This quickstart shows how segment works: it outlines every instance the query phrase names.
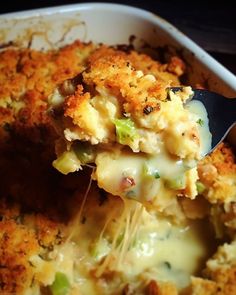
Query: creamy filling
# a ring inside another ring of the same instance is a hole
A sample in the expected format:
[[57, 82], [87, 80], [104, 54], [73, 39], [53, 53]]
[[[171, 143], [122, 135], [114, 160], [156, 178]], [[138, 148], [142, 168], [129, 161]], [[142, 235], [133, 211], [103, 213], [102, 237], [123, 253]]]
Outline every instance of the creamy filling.
[[[73, 241], [78, 246], [78, 250], [74, 263], [74, 287], [77, 287], [81, 294], [110, 294], [121, 289], [127, 282], [136, 284], [136, 287], [144, 281], [153, 279], [162, 282], [173, 282], [180, 291], [190, 284], [190, 275], [197, 274], [205, 260], [209, 254], [209, 244], [211, 240], [211, 236], [208, 232], [207, 224], [203, 229], [203, 221], [185, 221], [185, 223], [179, 225], [175, 224], [168, 218], [163, 216], [159, 216], [154, 213], [149, 213], [139, 204], [128, 199], [124, 208], [121, 200], [116, 199], [116, 202], [108, 200], [101, 208], [94, 205], [84, 224], [78, 223]], [[113, 279], [112, 273], [117, 273], [119, 277], [118, 281]], [[203, 237], [207, 233], [209, 240]], [[104, 214], [107, 209], [109, 214]]]
[[[130, 198], [143, 202], [148, 201], [152, 201], [159, 196], [161, 190], [161, 186], [163, 186], [164, 176], [162, 172], [168, 171], [168, 167], [162, 166], [163, 170], [160, 170], [158, 164], [164, 159], [157, 157], [147, 158], [146, 155], [135, 154], [128, 151], [127, 152], [117, 153], [106, 152], [98, 154], [96, 158], [96, 165], [97, 167], [93, 177], [98, 181], [98, 185], [106, 191], [114, 195], [118, 195], [123, 197]], [[172, 171], [170, 167], [169, 168], [173, 173], [173, 177], [178, 169], [178, 174], [182, 167], [175, 166], [176, 170]]]
[[[143, 280], [171, 281], [181, 290], [189, 284], [191, 275], [196, 274], [199, 269], [201, 262], [207, 259], [209, 246], [208, 240], [203, 238], [200, 230], [201, 222], [195, 221], [189, 222], [182, 216], [178, 225], [174, 223], [171, 218], [161, 216], [156, 213], [147, 212], [143, 205], [149, 204], [157, 212], [163, 212], [167, 215], [173, 217], [180, 210], [176, 195], [184, 195], [184, 190], [195, 191], [189, 198], [194, 198], [198, 192], [190, 186], [196, 186], [197, 173], [189, 173], [190, 169], [196, 165], [197, 158], [191, 156], [186, 158], [174, 154], [167, 147], [161, 133], [156, 141], [158, 148], [157, 153], [146, 153], [133, 150], [125, 142], [132, 142], [132, 137], [127, 136], [127, 130], [134, 132], [133, 137], [137, 139], [140, 131], [149, 133], [148, 129], [134, 130], [134, 123], [124, 119], [118, 120], [116, 128], [123, 128], [122, 124], [127, 123], [126, 130], [121, 130], [119, 141], [114, 143], [101, 143], [93, 145], [91, 141], [76, 147], [75, 143], [70, 142], [67, 149], [57, 161], [54, 166], [60, 171], [66, 174], [78, 170], [84, 165], [97, 164], [93, 169], [93, 179], [97, 181], [98, 186], [113, 195], [103, 211], [91, 205], [92, 211], [87, 215], [85, 224], [78, 223], [72, 240], [78, 247], [78, 255], [75, 261], [75, 284], [82, 294], [112, 294], [127, 283], [134, 282], [138, 285]], [[205, 107], [199, 102], [193, 101], [184, 106], [189, 112], [191, 126], [196, 125], [200, 136], [200, 144], [199, 151], [201, 157], [210, 150], [211, 139]], [[179, 140], [182, 130], [194, 136], [194, 132], [187, 128], [188, 121], [184, 121], [178, 126], [170, 125], [177, 129], [173, 132]], [[191, 137], [184, 137], [186, 151], [191, 155], [192, 141], [197, 146]], [[172, 214], [166, 213], [165, 209], [171, 207]], [[181, 152], [181, 141], [176, 144]], [[123, 198], [124, 206], [120, 199], [115, 196]]]
[[[197, 159], [183, 159], [171, 154], [167, 149], [163, 140], [160, 140], [156, 153], [133, 152], [131, 149], [120, 144], [91, 145], [90, 143], [84, 143], [76, 141], [69, 147], [69, 151], [64, 152], [55, 162], [55, 167], [60, 171], [66, 174], [80, 169], [83, 164], [95, 162], [96, 168], [93, 174], [93, 178], [98, 182], [98, 186], [102, 188], [111, 194], [134, 199], [143, 203], [148, 202], [155, 203], [158, 199], [161, 193], [167, 200], [176, 195], [176, 191], [183, 191], [189, 184], [186, 180], [187, 171], [193, 167], [197, 167]], [[207, 113], [204, 106], [201, 102], [193, 100], [186, 104], [185, 108], [191, 113], [192, 121], [196, 122], [200, 138], [200, 153], [201, 157], [207, 153], [211, 147], [211, 135], [209, 131]], [[190, 195], [191, 198], [195, 198], [196, 190], [191, 189], [192, 192], [195, 191], [195, 195]], [[190, 186], [198, 179], [192, 179]], [[146, 133], [151, 132], [147, 130]]]
[[[154, 155], [148, 155], [144, 153], [134, 153], [128, 150], [117, 150], [113, 149], [112, 151], [98, 153], [95, 162], [97, 167], [93, 177], [97, 180], [99, 186], [112, 194], [135, 199], [141, 201], [150, 201], [154, 202], [156, 198], [160, 195], [161, 189], [164, 185], [167, 196], [171, 190], [181, 190], [185, 188], [185, 172], [192, 167], [196, 166], [196, 161], [192, 160], [183, 160], [171, 155], [164, 146], [161, 146], [158, 154]], [[200, 137], [200, 152], [202, 156], [210, 150], [211, 146], [211, 136], [209, 129], [207, 114], [204, 105], [198, 101], [190, 101], [186, 107], [194, 116], [198, 126]]]

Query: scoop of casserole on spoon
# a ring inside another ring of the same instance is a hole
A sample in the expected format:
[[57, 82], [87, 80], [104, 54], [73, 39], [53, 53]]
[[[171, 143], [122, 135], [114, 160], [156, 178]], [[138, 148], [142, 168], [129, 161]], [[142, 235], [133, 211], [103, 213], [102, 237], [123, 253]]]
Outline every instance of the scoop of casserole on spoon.
[[92, 177], [97, 183], [99, 187], [112, 194], [124, 198], [132, 198], [144, 204], [158, 206], [160, 210], [173, 205], [176, 200], [176, 196], [186, 196], [193, 199], [197, 194], [196, 184], [198, 177], [196, 167], [198, 162], [211, 150], [211, 134], [209, 130], [207, 110], [199, 100], [192, 99], [195, 95], [191, 87], [171, 88], [170, 82], [148, 72], [144, 72], [134, 67], [127, 57], [120, 53], [113, 53], [99, 56], [92, 60], [86, 69], [71, 81], [67, 81], [53, 93], [49, 100], [51, 112], [55, 127], [60, 137], [56, 145], [57, 159], [53, 162], [53, 166], [62, 173], [66, 174], [80, 170], [85, 166], [93, 168]]

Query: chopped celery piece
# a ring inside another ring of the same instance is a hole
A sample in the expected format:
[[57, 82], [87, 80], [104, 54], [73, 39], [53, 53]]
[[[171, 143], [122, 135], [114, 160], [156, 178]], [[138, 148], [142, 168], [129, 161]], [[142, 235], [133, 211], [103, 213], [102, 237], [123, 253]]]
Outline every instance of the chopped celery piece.
[[74, 172], [80, 169], [81, 166], [79, 165], [81, 164], [77, 157], [73, 151], [66, 151], [60, 155], [56, 160], [54, 160], [52, 164], [54, 168], [55, 168], [60, 172], [65, 175], [71, 172]]
[[69, 281], [67, 277], [64, 273], [60, 272], [57, 272], [55, 276], [55, 279], [52, 285], [49, 287], [51, 291], [52, 295], [67, 295], [70, 290], [70, 285]]
[[138, 135], [137, 130], [133, 121], [129, 118], [125, 118], [123, 119], [115, 119], [114, 122], [116, 129], [117, 138], [119, 143], [122, 144], [130, 144], [128, 143], [134, 141], [134, 139], [138, 137]]
[[165, 183], [166, 187], [167, 187], [171, 189], [176, 190], [184, 189], [186, 186], [186, 180], [184, 175], [180, 175], [182, 176], [179, 176], [175, 178], [166, 180]]
[[151, 169], [149, 165], [146, 163], [144, 163], [143, 169], [143, 173], [144, 177], [159, 179], [160, 177], [160, 175], [157, 169], [153, 168], [155, 169]]
[[79, 142], [77, 142], [73, 144], [73, 149], [76, 155], [81, 163], [82, 164], [90, 163], [94, 161], [94, 153], [91, 146], [85, 143]]
[[206, 187], [202, 182], [198, 181], [196, 183], [197, 191], [199, 194], [203, 193], [205, 191]]

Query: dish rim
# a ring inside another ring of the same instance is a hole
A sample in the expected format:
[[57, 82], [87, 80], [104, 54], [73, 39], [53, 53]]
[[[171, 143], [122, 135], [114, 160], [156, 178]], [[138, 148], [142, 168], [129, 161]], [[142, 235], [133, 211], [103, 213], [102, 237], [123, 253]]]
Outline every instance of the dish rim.
[[128, 13], [139, 17], [150, 22], [155, 25], [159, 27], [164, 31], [171, 36], [171, 37], [177, 44], [193, 54], [194, 54], [195, 58], [213, 74], [225, 83], [231, 90], [236, 96], [236, 76], [229, 70], [214, 58], [201, 47], [194, 41], [183, 33], [176, 27], [169, 22], [158, 15], [154, 13], [144, 9], [124, 4], [111, 3], [99, 2], [92, 2], [88, 3], [84, 3], [68, 4], [56, 6], [26, 10], [19, 11], [0, 14], [1, 20], [14, 18], [16, 19], [20, 19], [36, 17], [48, 16], [52, 15], [56, 13], [62, 13], [76, 12], [90, 10], [101, 10], [116, 11]]

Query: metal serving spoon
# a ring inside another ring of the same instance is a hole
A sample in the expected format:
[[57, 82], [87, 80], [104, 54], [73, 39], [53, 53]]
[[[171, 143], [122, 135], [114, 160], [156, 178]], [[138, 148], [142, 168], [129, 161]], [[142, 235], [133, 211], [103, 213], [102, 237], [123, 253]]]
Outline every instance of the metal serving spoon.
[[[204, 105], [208, 114], [209, 122], [209, 128], [212, 135], [212, 147], [209, 153], [216, 148], [217, 145], [228, 135], [231, 130], [235, 131], [236, 127], [236, 98], [227, 98], [217, 93], [206, 90], [192, 89], [194, 93], [192, 100], [196, 100], [201, 101]], [[173, 87], [170, 89], [174, 92], [180, 91], [183, 89], [180, 87]], [[236, 137], [235, 133], [230, 139], [236, 147]]]

